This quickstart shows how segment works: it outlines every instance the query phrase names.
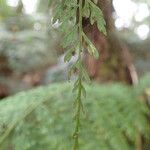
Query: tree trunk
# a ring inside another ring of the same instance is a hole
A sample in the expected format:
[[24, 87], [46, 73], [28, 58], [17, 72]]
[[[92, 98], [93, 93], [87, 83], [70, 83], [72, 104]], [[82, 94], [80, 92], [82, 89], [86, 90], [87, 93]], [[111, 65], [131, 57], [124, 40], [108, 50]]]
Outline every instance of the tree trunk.
[[96, 25], [90, 25], [89, 20], [85, 19], [84, 19], [83, 23], [84, 29], [85, 31], [96, 47], [100, 54], [100, 59], [96, 60], [87, 54], [85, 54], [85, 62], [87, 69], [88, 72], [91, 78], [98, 80], [105, 81], [113, 80], [117, 81], [121, 81], [127, 83], [133, 84], [137, 84], [138, 80], [137, 74], [134, 66], [132, 62], [132, 57], [126, 44], [121, 40], [120, 39], [117, 34], [117, 31], [114, 25], [114, 20], [112, 16], [113, 11], [114, 11], [112, 3], [112, 0], [99, 0], [98, 2], [98, 6], [100, 7], [103, 12], [104, 17], [106, 22], [106, 27], [108, 35], [106, 36], [99, 32]]

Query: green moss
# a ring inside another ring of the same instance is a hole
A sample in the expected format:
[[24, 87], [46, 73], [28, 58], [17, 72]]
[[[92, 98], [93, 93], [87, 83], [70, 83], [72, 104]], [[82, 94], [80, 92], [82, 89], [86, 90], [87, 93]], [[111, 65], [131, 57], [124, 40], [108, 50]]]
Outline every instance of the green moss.
[[[71, 91], [71, 85], [66, 83], [62, 84], [54, 84], [47, 87], [41, 87], [27, 92], [23, 92], [8, 98], [0, 102], [0, 132], [1, 150], [6, 150], [12, 147], [16, 150], [70, 150], [72, 147], [72, 136], [74, 123], [73, 120], [73, 106], [74, 96]], [[131, 150], [136, 148], [137, 135], [140, 133], [140, 135], [147, 139], [150, 134], [148, 123], [146, 116], [149, 112], [149, 110], [142, 102], [138, 101], [137, 96], [133, 93], [134, 89], [119, 84], [111, 85], [94, 85], [87, 86], [87, 97], [84, 101], [84, 112], [82, 119], [80, 145], [80, 150]]]

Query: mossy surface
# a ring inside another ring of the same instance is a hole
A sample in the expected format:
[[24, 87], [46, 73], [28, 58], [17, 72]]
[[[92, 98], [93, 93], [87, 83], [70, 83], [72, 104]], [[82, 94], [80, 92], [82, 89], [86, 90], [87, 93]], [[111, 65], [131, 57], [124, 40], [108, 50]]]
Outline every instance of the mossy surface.
[[[54, 84], [47, 87], [42, 87], [29, 91], [20, 93], [14, 96], [5, 99], [0, 102], [0, 134], [1, 150], [8, 150], [11, 148], [14, 150], [68, 150], [72, 149], [72, 136], [74, 127], [73, 114], [74, 114], [73, 109], [74, 95], [71, 91], [72, 85], [66, 83], [61, 84]], [[82, 116], [82, 120], [80, 138], [80, 149], [83, 150], [132, 150], [136, 149], [137, 143], [137, 138], [140, 134], [147, 140], [150, 134], [148, 121], [146, 117], [149, 113], [148, 107], [138, 99], [140, 93], [144, 88], [145, 81], [143, 80], [136, 89], [119, 84], [98, 85], [94, 84], [86, 86], [87, 92], [87, 97], [84, 101], [84, 112]], [[148, 87], [147, 81], [145, 87]]]

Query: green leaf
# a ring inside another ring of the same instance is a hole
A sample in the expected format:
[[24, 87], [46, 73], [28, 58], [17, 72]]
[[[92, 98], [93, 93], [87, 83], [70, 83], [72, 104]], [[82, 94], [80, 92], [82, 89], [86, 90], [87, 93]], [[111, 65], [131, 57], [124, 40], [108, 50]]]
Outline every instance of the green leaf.
[[70, 80], [71, 75], [73, 74], [78, 67], [77, 66], [79, 65], [79, 61], [77, 60], [70, 68], [68, 72], [68, 79]]
[[97, 23], [97, 24], [99, 31], [103, 33], [105, 35], [107, 35], [106, 29], [105, 25], [106, 27], [106, 22], [105, 22], [103, 14], [101, 10], [95, 3], [90, 0], [88, 0], [88, 1], [90, 5], [91, 14], [90, 17], [90, 23], [93, 25], [96, 21]]
[[97, 21], [97, 26], [99, 30], [100, 31], [105, 35], [107, 35], [107, 32], [105, 27], [106, 23], [104, 19], [102, 17], [101, 19]]
[[85, 3], [83, 9], [83, 17], [89, 18], [90, 16], [90, 6], [88, 2], [89, 1], [85, 1]]
[[90, 55], [95, 57], [97, 60], [99, 58], [99, 54], [97, 50], [90, 40], [89, 39], [85, 34], [84, 31], [82, 34], [84, 39], [88, 46], [87, 45], [87, 49]]
[[83, 97], [86, 97], [86, 91], [84, 86], [82, 84], [82, 89], [81, 87]]
[[98, 2], [98, 0], [93, 0], [93, 1], [96, 5]]
[[84, 79], [89, 83], [91, 82], [90, 78], [87, 72], [83, 66], [82, 68], [82, 74]]
[[72, 92], [76, 92], [76, 91], [79, 87], [79, 78], [75, 81]]
[[64, 2], [64, 6], [65, 5], [69, 7], [77, 7], [77, 0], [64, 0], [63, 4]]
[[66, 62], [69, 62], [72, 57], [72, 55], [75, 50], [73, 48], [69, 50], [68, 50], [64, 58], [65, 63]]
[[58, 19], [59, 21], [62, 16], [63, 12], [62, 4], [60, 2], [60, 4], [56, 6], [57, 7], [53, 9], [56, 10], [54, 12], [52, 21], [53, 25]]
[[65, 36], [62, 44], [63, 48], [65, 48], [71, 45], [72, 44], [76, 44], [77, 34], [77, 29], [78, 29], [77, 25], [75, 26], [74, 26], [72, 30], [66, 35]]

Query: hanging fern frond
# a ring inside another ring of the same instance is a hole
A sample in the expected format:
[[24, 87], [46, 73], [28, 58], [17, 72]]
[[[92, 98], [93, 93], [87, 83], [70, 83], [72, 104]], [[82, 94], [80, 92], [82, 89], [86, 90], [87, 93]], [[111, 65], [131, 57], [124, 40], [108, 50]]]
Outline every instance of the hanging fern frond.
[[75, 104], [75, 130], [73, 136], [74, 140], [74, 144], [73, 148], [74, 150], [78, 150], [79, 144], [79, 139], [80, 129], [81, 123], [80, 124], [81, 113], [82, 108], [83, 110], [82, 100], [82, 96], [86, 96], [86, 92], [85, 88], [83, 84], [83, 80], [88, 78], [89, 79], [88, 75], [85, 70], [83, 71], [84, 67], [83, 66], [82, 60], [83, 46], [83, 42], [84, 40], [87, 44], [87, 50], [90, 54], [96, 58], [98, 58], [99, 54], [95, 47], [92, 43], [87, 37], [83, 31], [83, 19], [84, 17], [89, 18], [91, 24], [92, 26], [95, 22], [97, 24], [99, 31], [106, 35], [106, 30], [105, 25], [106, 25], [102, 12], [98, 6], [96, 1], [89, 0], [83, 1], [85, 0], [56, 0], [53, 4], [54, 8], [53, 19], [53, 23], [55, 23], [59, 24], [59, 30], [65, 34], [62, 44], [64, 48], [68, 49], [68, 53], [67, 51], [65, 58], [65, 61], [70, 61], [70, 58], [71, 60], [73, 54], [76, 53], [78, 57], [77, 61], [73, 65], [70, 69], [69, 74], [69, 76], [71, 76], [73, 72], [77, 70], [78, 72], [78, 76], [76, 82], [75, 80], [73, 91], [76, 91]]

